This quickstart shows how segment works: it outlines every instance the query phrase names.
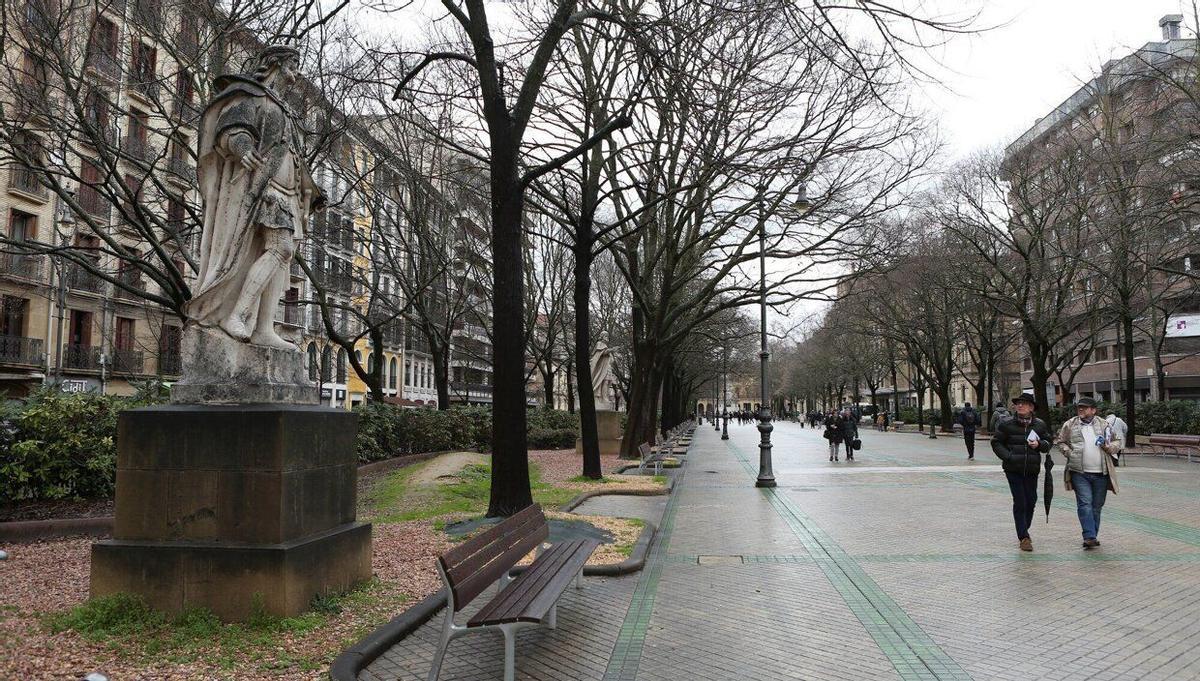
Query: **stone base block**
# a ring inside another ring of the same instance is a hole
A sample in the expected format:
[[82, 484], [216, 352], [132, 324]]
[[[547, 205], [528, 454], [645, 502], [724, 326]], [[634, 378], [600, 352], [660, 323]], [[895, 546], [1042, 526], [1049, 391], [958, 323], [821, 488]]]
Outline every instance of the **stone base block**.
[[305, 355], [301, 351], [256, 345], [237, 341], [218, 329], [189, 324], [185, 330], [182, 342], [182, 356], [190, 358], [183, 368], [183, 377], [171, 388], [171, 402], [178, 404], [260, 404], [264, 403], [319, 404], [319, 386], [308, 378]]
[[289, 617], [306, 611], [315, 595], [342, 592], [371, 577], [371, 525], [354, 522], [326, 532], [281, 544], [225, 544], [219, 543], [146, 541], [113, 539], [93, 543], [91, 562], [91, 596], [96, 597], [120, 592], [141, 595], [154, 609], [176, 614], [188, 606], [204, 606], [226, 621], [245, 620], [251, 613], [254, 602], [259, 599], [268, 613]]
[[[596, 414], [600, 451], [601, 456], [611, 455], [615, 456], [619, 453], [622, 439], [619, 412], [604, 410], [597, 410]], [[578, 454], [582, 455], [582, 438], [577, 439], [576, 448]]]

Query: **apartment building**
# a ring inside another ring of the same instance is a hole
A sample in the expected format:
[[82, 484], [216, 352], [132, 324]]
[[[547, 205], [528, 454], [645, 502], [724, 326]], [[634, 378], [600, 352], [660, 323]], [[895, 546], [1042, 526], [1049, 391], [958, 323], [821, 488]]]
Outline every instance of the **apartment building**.
[[[1006, 149], [1005, 165], [1010, 175], [1043, 179], [1048, 191], [1060, 185], [1086, 199], [1086, 210], [1062, 217], [1063, 229], [1080, 229], [1103, 250], [1134, 225], [1141, 240], [1130, 255], [1155, 273], [1145, 275], [1145, 290], [1132, 301], [1139, 311], [1132, 336], [1135, 349], [1133, 395], [1125, 395], [1126, 372], [1121, 326], [1111, 323], [1087, 324], [1061, 353], [1072, 355], [1061, 375], [1053, 376], [1045, 398], [1053, 404], [1068, 404], [1082, 395], [1107, 400], [1200, 399], [1200, 298], [1187, 275], [1199, 263], [1193, 236], [1200, 222], [1195, 216], [1195, 159], [1186, 138], [1193, 136], [1198, 122], [1195, 100], [1186, 93], [1196, 77], [1195, 39], [1181, 39], [1182, 15], [1166, 15], [1160, 20], [1161, 40], [1149, 42], [1125, 57], [1108, 61], [1093, 78], [1037, 122]], [[1098, 288], [1105, 285], [1095, 276], [1080, 276], [1070, 309], [1082, 315], [1104, 298]], [[1028, 386], [1034, 365], [1027, 353], [1022, 359], [1022, 383]], [[1112, 197], [1122, 192], [1128, 196], [1126, 213], [1114, 210]], [[1030, 211], [1034, 199], [1010, 200], [1014, 211]]]

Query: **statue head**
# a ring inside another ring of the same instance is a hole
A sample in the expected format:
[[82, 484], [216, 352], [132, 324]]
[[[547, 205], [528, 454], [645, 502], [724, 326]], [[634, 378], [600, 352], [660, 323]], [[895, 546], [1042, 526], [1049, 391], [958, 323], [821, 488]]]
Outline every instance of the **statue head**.
[[269, 86], [273, 86], [278, 90], [285, 91], [291, 88], [299, 78], [299, 65], [300, 53], [295, 47], [287, 45], [271, 45], [262, 50], [258, 56], [256, 69], [253, 75], [255, 79]]

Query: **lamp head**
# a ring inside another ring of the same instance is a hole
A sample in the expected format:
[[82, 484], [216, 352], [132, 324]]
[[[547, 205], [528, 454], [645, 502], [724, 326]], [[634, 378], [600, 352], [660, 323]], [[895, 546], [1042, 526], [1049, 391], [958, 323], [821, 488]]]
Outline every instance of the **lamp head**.
[[797, 198], [794, 205], [797, 209], [804, 210], [808, 210], [812, 205], [807, 195], [807, 188], [806, 183], [802, 183], [798, 186], [797, 193]]

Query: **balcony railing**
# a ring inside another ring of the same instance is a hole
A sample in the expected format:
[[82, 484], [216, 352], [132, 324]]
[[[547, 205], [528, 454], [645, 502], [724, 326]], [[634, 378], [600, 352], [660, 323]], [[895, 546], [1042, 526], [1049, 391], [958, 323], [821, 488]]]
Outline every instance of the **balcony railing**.
[[39, 182], [36, 171], [25, 168], [10, 168], [8, 183], [9, 188], [43, 200], [48, 198], [48, 191], [46, 187]]
[[136, 159], [145, 161], [149, 159], [151, 155], [151, 148], [145, 139], [132, 135], [126, 135], [122, 142], [122, 150], [130, 156]]
[[38, 366], [44, 364], [45, 357], [43, 340], [19, 336], [0, 335], [0, 363], [7, 364]]
[[106, 282], [100, 277], [77, 265], [72, 265], [66, 270], [65, 277], [66, 285], [71, 289], [78, 291], [86, 291], [95, 293], [99, 293], [104, 290]]
[[168, 164], [168, 170], [180, 180], [186, 183], [191, 183], [195, 181], [196, 177], [196, 172], [189, 159], [178, 157], [170, 157]]
[[176, 96], [173, 100], [172, 107], [172, 115], [183, 122], [189, 124], [197, 120], [199, 116], [199, 109], [192, 101], [186, 101], [180, 97]]
[[144, 284], [141, 271], [131, 268], [120, 273], [119, 278], [120, 283], [127, 288], [119, 287], [114, 287], [115, 293], [118, 297], [129, 299], [136, 299], [140, 297], [137, 292], [144, 291]]
[[144, 352], [140, 350], [128, 349], [114, 349], [112, 353], [112, 368], [114, 372], [128, 374], [141, 374], [144, 370]]
[[280, 303], [276, 318], [277, 320], [285, 324], [297, 327], [302, 325], [301, 311], [297, 304]]
[[93, 370], [99, 370], [101, 366], [101, 349], [95, 346], [70, 344], [63, 347], [62, 354], [62, 363], [64, 367], [72, 369]]
[[2, 253], [0, 257], [0, 273], [25, 279], [39, 280], [43, 278], [45, 259], [41, 254], [12, 253]]
[[131, 74], [129, 81], [129, 88], [132, 93], [139, 95], [149, 101], [153, 102], [158, 101], [160, 88], [160, 83], [152, 76], [139, 76]]
[[160, 374], [167, 375], [180, 375], [182, 366], [182, 356], [178, 353], [160, 353], [158, 357], [158, 369]]
[[116, 57], [101, 50], [89, 51], [87, 58], [87, 66], [99, 75], [112, 80], [119, 79], [121, 70], [120, 64]]
[[134, 5], [133, 12], [133, 18], [140, 26], [148, 30], [157, 31], [161, 29], [163, 14], [162, 8], [160, 4], [151, 0], [137, 0]]
[[16, 110], [22, 115], [27, 116], [46, 115], [50, 106], [50, 98], [44, 84], [36, 82], [18, 82], [14, 88], [14, 96], [16, 100]]
[[451, 392], [461, 394], [490, 396], [492, 393], [492, 386], [487, 384], [456, 382], [450, 382], [450, 388]]
[[111, 213], [111, 203], [95, 189], [89, 186], [81, 186], [78, 196], [78, 200], [81, 207], [86, 213], [105, 221], [109, 220]]

